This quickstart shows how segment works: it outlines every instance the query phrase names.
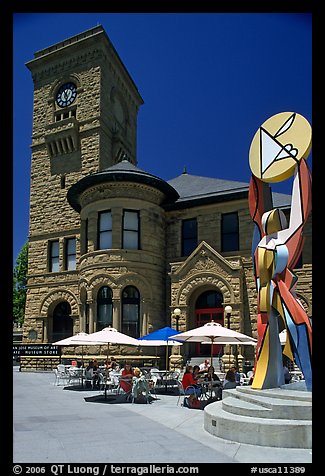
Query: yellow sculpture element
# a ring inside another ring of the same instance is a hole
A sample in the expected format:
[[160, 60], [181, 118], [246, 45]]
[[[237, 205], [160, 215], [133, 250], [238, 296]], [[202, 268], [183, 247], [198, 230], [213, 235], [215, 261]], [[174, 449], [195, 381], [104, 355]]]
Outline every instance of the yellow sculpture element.
[[257, 131], [252, 141], [249, 153], [249, 161], [252, 172], [256, 177], [265, 182], [277, 182], [285, 180], [292, 175], [298, 162], [303, 158], [307, 158], [311, 148], [311, 127], [308, 121], [302, 116], [296, 113], [290, 112], [283, 112], [273, 116], [264, 122]]

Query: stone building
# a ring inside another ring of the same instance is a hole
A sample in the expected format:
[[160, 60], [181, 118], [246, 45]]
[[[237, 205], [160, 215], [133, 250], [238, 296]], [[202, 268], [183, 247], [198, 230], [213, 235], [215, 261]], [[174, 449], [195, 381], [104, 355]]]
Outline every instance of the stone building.
[[[168, 182], [138, 167], [136, 153], [137, 115], [143, 101], [136, 86], [102, 27], [98, 26], [38, 52], [27, 64], [34, 80], [34, 98], [30, 206], [28, 286], [23, 339], [24, 343], [50, 343], [81, 331], [94, 332], [110, 325], [136, 338], [167, 325], [184, 330], [199, 326], [212, 319], [225, 324], [224, 307], [229, 304], [233, 310], [229, 324], [231, 328], [256, 337], [256, 296], [251, 256], [253, 225], [248, 208], [248, 184], [220, 179], [189, 175], [186, 171]], [[305, 231], [306, 240], [303, 254], [299, 263], [297, 292], [307, 311], [311, 317], [311, 219]], [[208, 354], [209, 350], [203, 343], [182, 346], [183, 357]], [[290, 213], [290, 195], [273, 194], [274, 205]], [[122, 353], [138, 355], [134, 348], [125, 348]], [[178, 319], [173, 312], [177, 307], [181, 312]], [[252, 348], [244, 351], [252, 356]], [[223, 350], [216, 346], [215, 353]]]

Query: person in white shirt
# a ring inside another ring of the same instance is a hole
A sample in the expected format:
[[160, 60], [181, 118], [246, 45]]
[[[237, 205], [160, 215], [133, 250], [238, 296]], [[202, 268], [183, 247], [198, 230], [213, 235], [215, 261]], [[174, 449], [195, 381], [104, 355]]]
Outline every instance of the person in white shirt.
[[208, 359], [205, 359], [204, 362], [199, 365], [200, 372], [204, 372], [208, 371], [208, 369], [210, 365], [210, 363]]

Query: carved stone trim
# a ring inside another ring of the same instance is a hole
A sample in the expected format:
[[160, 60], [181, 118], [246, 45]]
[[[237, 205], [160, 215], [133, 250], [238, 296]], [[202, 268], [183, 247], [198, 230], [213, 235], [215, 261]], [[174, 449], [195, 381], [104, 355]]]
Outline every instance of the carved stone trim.
[[77, 297], [69, 291], [65, 290], [56, 289], [47, 295], [43, 301], [40, 307], [40, 316], [44, 317], [48, 316], [49, 310], [55, 304], [61, 301], [66, 301], [70, 304], [71, 310], [71, 317], [79, 314], [79, 309]]
[[96, 185], [89, 188], [82, 193], [80, 199], [81, 207], [83, 208], [89, 204], [100, 200], [116, 198], [128, 198], [144, 200], [159, 205], [165, 196], [160, 191], [146, 185], [126, 181], [125, 183], [121, 182], [117, 183], [108, 182]]
[[98, 289], [103, 286], [107, 286], [113, 289], [117, 287], [117, 285], [116, 280], [111, 277], [108, 273], [100, 273], [102, 274], [97, 274], [90, 279], [89, 282], [89, 289], [92, 291], [92, 295], [96, 297]]
[[175, 301], [181, 305], [189, 305], [191, 295], [194, 291], [200, 287], [208, 285], [216, 288], [223, 294], [224, 298], [224, 302], [234, 302], [234, 294], [232, 289], [229, 283], [222, 277], [204, 273], [204, 274], [194, 276], [191, 280], [186, 281], [181, 287], [178, 292]]
[[189, 257], [183, 263], [171, 263], [171, 276], [183, 276], [188, 272], [189, 275], [201, 270], [215, 271], [224, 275], [229, 275], [229, 273], [233, 274], [234, 271], [239, 271], [242, 267], [236, 262], [227, 260], [207, 243], [203, 240]]
[[117, 281], [121, 289], [127, 286], [132, 286], [136, 287], [139, 291], [142, 299], [152, 299], [152, 287], [149, 281], [142, 276], [138, 274], [134, 273], [128, 273], [119, 277]]

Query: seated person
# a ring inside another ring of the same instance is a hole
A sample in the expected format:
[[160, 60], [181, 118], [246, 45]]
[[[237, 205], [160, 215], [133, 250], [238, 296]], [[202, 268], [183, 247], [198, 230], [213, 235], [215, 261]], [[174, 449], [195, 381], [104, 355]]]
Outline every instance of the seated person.
[[113, 356], [106, 360], [105, 365], [105, 366], [108, 371], [113, 370], [118, 370], [118, 365], [116, 360]]
[[229, 369], [226, 374], [223, 383], [223, 389], [228, 389], [235, 388], [237, 384], [236, 385], [236, 380], [234, 371], [231, 369]]
[[132, 378], [132, 394], [134, 397], [135, 401], [141, 401], [144, 393], [147, 400], [149, 393], [149, 387], [148, 382], [142, 374], [140, 369], [137, 366], [133, 371], [134, 375]]
[[93, 362], [94, 361], [89, 361], [88, 365], [86, 368], [85, 372], [86, 386], [89, 386], [93, 384], [94, 375]]
[[199, 369], [200, 373], [206, 373], [208, 371], [210, 364], [209, 359], [205, 359], [203, 363], [200, 364]]
[[194, 380], [198, 381], [197, 380], [200, 378], [200, 370], [199, 365], [194, 365], [193, 368], [193, 376]]
[[240, 385], [240, 374], [237, 370], [236, 366], [232, 366], [231, 369], [234, 372], [235, 376], [235, 380], [237, 385]]
[[126, 393], [130, 393], [132, 390], [132, 378], [134, 375], [133, 369], [130, 363], [125, 362], [124, 368], [122, 370], [120, 381], [120, 388]]
[[207, 373], [205, 377], [205, 381], [207, 382], [208, 388], [212, 396], [212, 389], [214, 392], [216, 397], [220, 397], [221, 399], [221, 393], [219, 390], [221, 387], [221, 382], [217, 374], [216, 374], [213, 366], [210, 366]]
[[93, 362], [93, 384], [95, 387], [99, 387], [99, 374], [98, 376], [99, 370], [99, 365], [97, 359], [94, 359]]
[[196, 380], [194, 379], [193, 374], [193, 366], [188, 365], [186, 369], [182, 378], [182, 384], [184, 391], [185, 395], [189, 395], [189, 399], [191, 403], [193, 400], [201, 395], [201, 389], [198, 385]]

